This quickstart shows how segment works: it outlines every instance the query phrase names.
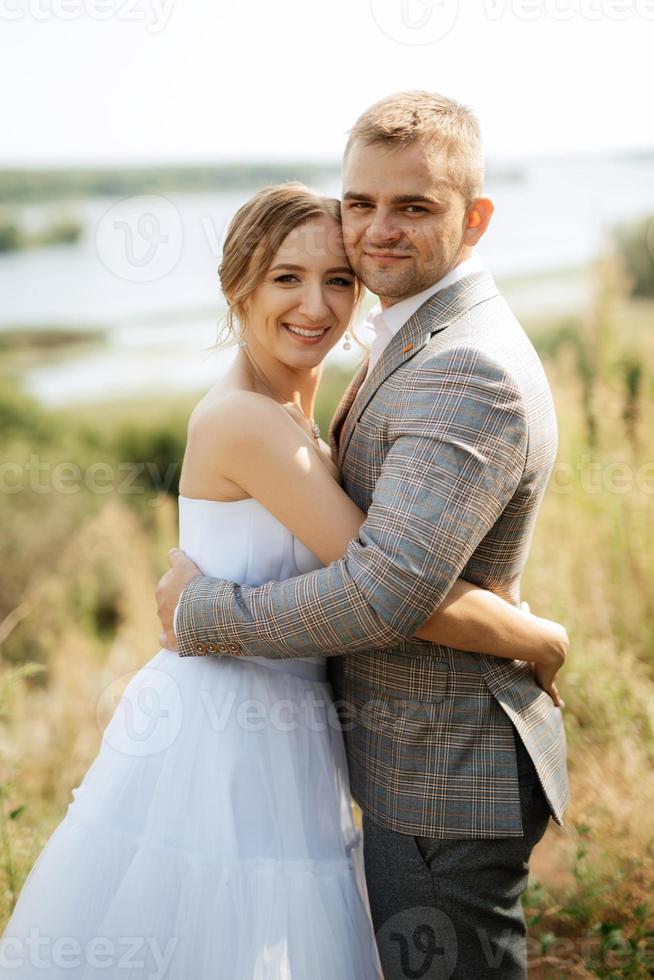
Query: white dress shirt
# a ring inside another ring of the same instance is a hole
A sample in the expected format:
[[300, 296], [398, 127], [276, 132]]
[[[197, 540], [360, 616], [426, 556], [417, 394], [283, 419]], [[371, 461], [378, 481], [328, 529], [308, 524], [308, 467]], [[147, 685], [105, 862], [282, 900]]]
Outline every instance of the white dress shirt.
[[460, 263], [433, 285], [422, 291], [389, 307], [383, 311], [378, 303], [371, 309], [363, 324], [376, 334], [372, 343], [366, 379], [388, 343], [418, 309], [434, 294], [448, 287], [473, 272], [480, 271], [484, 268], [480, 260], [474, 255]]
[[179, 601], [177, 605], [176, 605], [173, 617], [173, 631], [177, 636], [177, 631], [176, 627], [177, 623], [177, 615], [179, 607]]

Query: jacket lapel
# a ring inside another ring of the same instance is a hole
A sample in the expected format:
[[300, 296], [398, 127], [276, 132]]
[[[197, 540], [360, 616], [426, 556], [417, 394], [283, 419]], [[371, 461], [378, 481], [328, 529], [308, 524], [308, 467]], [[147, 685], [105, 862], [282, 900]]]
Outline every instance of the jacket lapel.
[[348, 385], [348, 386], [339, 403], [329, 427], [328, 437], [332, 455], [332, 459], [336, 461], [338, 457], [338, 450], [340, 431], [343, 423], [354, 401], [356, 395], [366, 374], [368, 362], [367, 356]]
[[[474, 272], [429, 298], [395, 335], [384, 350], [368, 378], [364, 380], [363, 365], [361, 370], [348, 390], [340, 408], [342, 409], [348, 396], [354, 395], [347, 412], [338, 443], [338, 462], [341, 467], [357, 422], [378, 389], [394, 372], [401, 365], [412, 359], [429, 341], [434, 334], [444, 329], [479, 303], [499, 294], [491, 274], [484, 272]], [[344, 415], [338, 410], [339, 424]]]

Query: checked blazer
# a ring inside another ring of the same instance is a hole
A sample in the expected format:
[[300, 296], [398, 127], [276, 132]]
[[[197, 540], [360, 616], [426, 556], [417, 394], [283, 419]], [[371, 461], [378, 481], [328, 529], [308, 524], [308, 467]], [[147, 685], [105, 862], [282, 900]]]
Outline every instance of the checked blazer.
[[561, 712], [535, 682], [529, 664], [447, 648], [413, 637], [459, 576], [519, 604], [520, 583], [537, 515], [556, 456], [557, 426], [550, 389], [537, 353], [487, 272], [474, 272], [429, 298], [391, 340], [367, 378], [364, 362], [345, 395], [330, 428], [330, 441], [347, 492], [368, 517], [343, 559], [309, 574], [252, 588], [205, 576], [194, 578], [181, 593], [176, 622], [179, 654], [284, 657], [325, 656], [346, 744], [353, 797], [374, 822], [401, 833], [446, 838], [493, 838], [523, 835], [513, 726], [533, 760], [554, 818], [560, 824], [568, 799], [566, 744]]

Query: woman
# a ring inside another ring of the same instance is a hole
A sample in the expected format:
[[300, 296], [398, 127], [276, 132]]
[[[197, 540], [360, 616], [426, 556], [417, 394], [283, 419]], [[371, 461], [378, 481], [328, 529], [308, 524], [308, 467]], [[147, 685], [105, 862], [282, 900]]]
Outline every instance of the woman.
[[[23, 978], [60, 977], [128, 976], [204, 980], [370, 980], [381, 976], [365, 889], [360, 834], [353, 823], [342, 735], [332, 706], [324, 659], [183, 658], [163, 648], [133, 677], [104, 734], [101, 749], [27, 880], [5, 934], [3, 963]], [[205, 573], [252, 585], [296, 575], [341, 557], [365, 518], [340, 487], [335, 466], [312, 418], [323, 359], [347, 331], [360, 291], [341, 244], [339, 202], [318, 196], [299, 184], [263, 189], [239, 210], [230, 227], [219, 274], [229, 305], [228, 332], [241, 346], [230, 372], [193, 409], [180, 484], [180, 546]], [[563, 628], [528, 615], [469, 583], [459, 582], [417, 635], [453, 647], [540, 662], [549, 686], [565, 645]], [[34, 961], [34, 934], [41, 942]]]

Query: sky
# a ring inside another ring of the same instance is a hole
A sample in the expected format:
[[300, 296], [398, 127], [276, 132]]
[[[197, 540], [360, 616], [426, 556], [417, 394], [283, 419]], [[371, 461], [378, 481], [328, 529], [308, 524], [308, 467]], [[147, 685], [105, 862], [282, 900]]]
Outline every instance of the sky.
[[654, 146], [651, 63], [654, 38], [654, 0], [465, 0], [370, 0], [139, 0], [0, 0], [0, 165], [218, 162], [243, 159], [338, 159], [349, 127], [364, 108], [386, 95], [406, 88], [439, 91], [472, 107], [481, 121], [487, 155], [497, 160], [546, 155], [601, 152]]

